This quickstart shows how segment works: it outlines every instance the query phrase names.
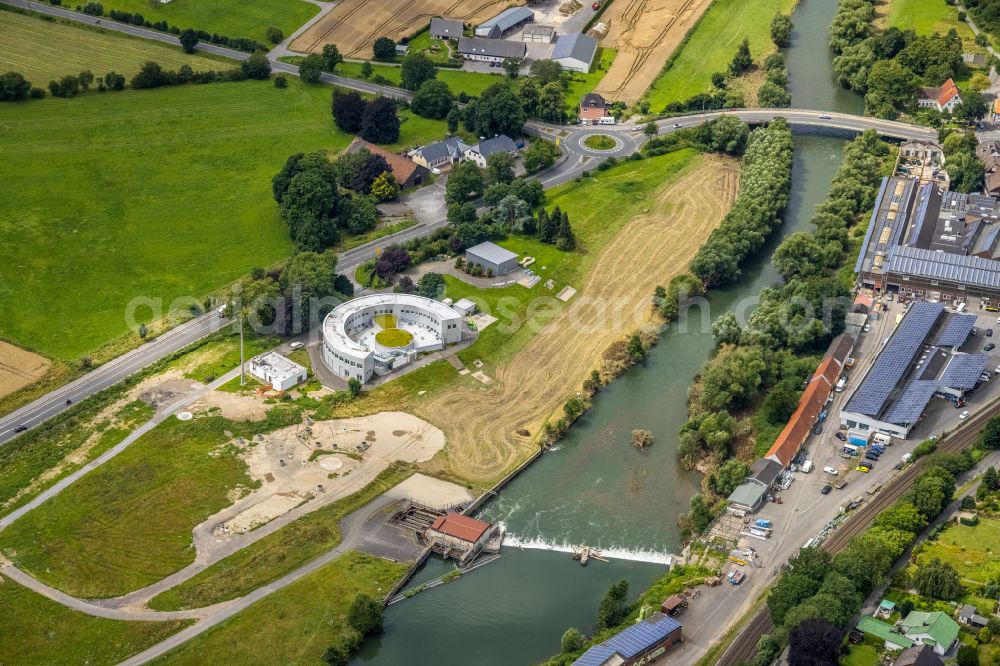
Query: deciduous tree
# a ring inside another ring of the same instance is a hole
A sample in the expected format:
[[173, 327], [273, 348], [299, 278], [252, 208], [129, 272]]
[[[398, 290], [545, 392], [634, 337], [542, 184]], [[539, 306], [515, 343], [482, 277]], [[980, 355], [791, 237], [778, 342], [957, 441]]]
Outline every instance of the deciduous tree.
[[434, 79], [437, 75], [437, 71], [432, 61], [422, 53], [416, 52], [407, 55], [402, 61], [400, 77], [401, 77], [401, 86], [405, 89], [413, 91], [417, 90], [427, 81]]
[[372, 143], [394, 143], [399, 139], [400, 127], [400, 121], [397, 114], [395, 102], [387, 97], [380, 96], [367, 103], [361, 122], [360, 134], [363, 139]]

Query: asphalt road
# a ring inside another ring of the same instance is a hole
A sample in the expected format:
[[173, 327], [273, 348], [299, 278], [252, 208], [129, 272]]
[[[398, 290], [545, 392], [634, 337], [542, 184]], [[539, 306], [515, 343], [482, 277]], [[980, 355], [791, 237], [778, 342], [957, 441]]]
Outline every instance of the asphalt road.
[[22, 426], [32, 428], [70, 408], [67, 400], [75, 404], [117, 383], [130, 375], [220, 329], [233, 322], [212, 311], [180, 325], [159, 336], [146, 342], [139, 347], [102, 365], [88, 373], [5, 416], [0, 419], [0, 445], [14, 437], [16, 429]]

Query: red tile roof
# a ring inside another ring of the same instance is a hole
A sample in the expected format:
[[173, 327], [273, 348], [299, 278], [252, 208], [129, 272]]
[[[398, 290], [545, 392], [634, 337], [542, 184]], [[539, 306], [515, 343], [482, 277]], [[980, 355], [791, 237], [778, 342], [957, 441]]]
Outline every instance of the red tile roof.
[[398, 154], [387, 151], [356, 136], [347, 149], [349, 153], [353, 153], [363, 149], [367, 150], [370, 154], [379, 155], [385, 159], [398, 183], [405, 187], [405, 186], [416, 171], [423, 168], [408, 158]]
[[796, 453], [808, 436], [820, 413], [831, 391], [831, 387], [823, 378], [816, 376], [809, 383], [802, 395], [796, 410], [765, 456], [775, 460], [787, 467]]
[[959, 90], [953, 80], [950, 78], [941, 86], [937, 101], [939, 107], [943, 107], [955, 97], [959, 94]]
[[438, 517], [432, 524], [430, 528], [447, 535], [472, 543], [477, 542], [490, 527], [488, 523], [456, 513], [448, 513]]

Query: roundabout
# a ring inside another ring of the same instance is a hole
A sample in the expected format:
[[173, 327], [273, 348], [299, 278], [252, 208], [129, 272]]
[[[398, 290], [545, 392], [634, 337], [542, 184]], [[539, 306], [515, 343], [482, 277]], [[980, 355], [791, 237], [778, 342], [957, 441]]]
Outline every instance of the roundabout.
[[600, 155], [614, 155], [632, 152], [635, 148], [634, 144], [626, 151], [625, 142], [622, 137], [608, 133], [598, 132], [581, 132], [576, 144], [586, 153]]

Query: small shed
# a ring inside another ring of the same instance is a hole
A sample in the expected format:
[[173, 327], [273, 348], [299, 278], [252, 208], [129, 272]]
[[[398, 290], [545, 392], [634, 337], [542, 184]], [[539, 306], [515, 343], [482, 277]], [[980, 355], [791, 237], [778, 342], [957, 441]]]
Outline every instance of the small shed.
[[491, 242], [487, 241], [466, 250], [465, 258], [468, 265], [480, 265], [484, 272], [491, 272], [493, 276], [505, 275], [518, 268], [518, 255]]
[[661, 612], [670, 615], [674, 615], [679, 613], [688, 606], [688, 600], [682, 595], [677, 594], [665, 599], [661, 604]]
[[880, 603], [874, 614], [874, 617], [888, 620], [895, 609], [895, 603], [892, 601], [884, 598]]
[[738, 512], [751, 513], [755, 511], [762, 505], [767, 489], [758, 483], [752, 482], [745, 482], [736, 488], [727, 499], [728, 503], [728, 509], [732, 512]]
[[973, 628], [978, 629], [987, 626], [989, 619], [983, 616], [978, 613], [978, 609], [973, 604], [965, 604], [959, 607], [958, 616], [959, 623]]
[[463, 316], [468, 316], [474, 314], [477, 310], [476, 304], [468, 298], [462, 298], [450, 307]]

